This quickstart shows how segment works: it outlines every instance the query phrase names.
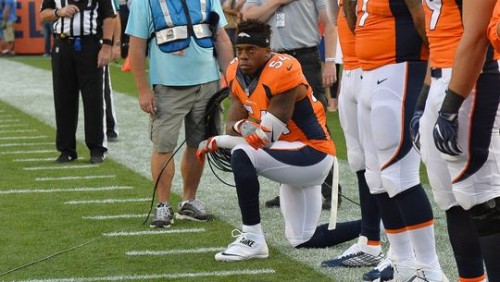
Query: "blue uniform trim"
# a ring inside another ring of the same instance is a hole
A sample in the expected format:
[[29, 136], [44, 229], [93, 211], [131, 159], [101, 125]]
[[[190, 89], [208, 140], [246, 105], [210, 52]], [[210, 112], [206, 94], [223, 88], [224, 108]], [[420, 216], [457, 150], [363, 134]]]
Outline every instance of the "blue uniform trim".
[[294, 111], [291, 119], [305, 135], [309, 140], [326, 140], [327, 138], [326, 134], [321, 126], [315, 113], [311, 103], [309, 102], [308, 98], [305, 98], [297, 102], [296, 102]]
[[477, 82], [476, 89], [477, 93], [476, 95], [475, 104], [471, 110], [473, 113], [469, 127], [470, 128], [469, 163], [465, 170], [454, 182], [455, 183], [466, 179], [475, 173], [484, 165], [488, 158], [492, 134], [498, 134], [498, 132], [493, 132], [493, 126], [496, 118], [496, 114], [500, 103], [500, 96], [498, 86], [500, 83], [500, 75], [489, 73], [482, 73]]
[[288, 150], [284, 149], [274, 149], [264, 148], [263, 150], [275, 159], [283, 163], [294, 166], [310, 166], [319, 163], [328, 155], [326, 154], [306, 145], [305, 147], [298, 149], [292, 149]]

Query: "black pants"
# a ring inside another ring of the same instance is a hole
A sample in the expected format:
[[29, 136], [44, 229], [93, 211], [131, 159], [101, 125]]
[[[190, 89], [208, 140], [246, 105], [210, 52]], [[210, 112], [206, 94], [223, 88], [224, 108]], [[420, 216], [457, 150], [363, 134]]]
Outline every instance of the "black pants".
[[97, 38], [91, 37], [81, 37], [81, 51], [76, 51], [74, 45], [76, 40], [72, 39], [64, 39], [56, 38], [52, 54], [52, 63], [54, 98], [57, 133], [56, 131], [56, 146], [58, 151], [64, 152], [72, 154], [76, 154], [76, 133], [78, 120], [79, 98], [79, 93], [81, 91], [84, 111], [85, 141], [87, 146], [91, 152], [104, 152], [108, 150], [103, 146], [104, 139], [103, 74], [103, 68], [97, 68], [97, 58], [100, 48], [100, 44]]
[[121, 31], [121, 39], [120, 37], [121, 43], [121, 57], [125, 59], [128, 55], [129, 41], [129, 37], [125, 32], [129, 16], [129, 9], [127, 5], [120, 5], [120, 10], [119, 10], [121, 26], [122, 30]]
[[311, 86], [312, 87], [314, 96], [321, 102], [326, 112], [328, 103], [327, 101], [326, 92], [322, 82], [322, 71], [320, 55], [318, 49], [316, 49], [309, 52], [292, 54], [299, 62], [302, 67], [302, 71], [306, 79]]

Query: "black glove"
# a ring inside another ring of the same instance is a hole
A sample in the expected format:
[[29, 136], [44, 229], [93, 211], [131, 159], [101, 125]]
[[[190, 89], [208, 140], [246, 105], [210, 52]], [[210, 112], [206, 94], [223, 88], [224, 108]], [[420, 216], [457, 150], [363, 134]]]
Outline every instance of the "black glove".
[[415, 149], [419, 152], [420, 152], [420, 143], [419, 124], [420, 119], [422, 116], [424, 111], [422, 110], [416, 110], [410, 122], [410, 133], [412, 140], [413, 145]]
[[440, 111], [438, 118], [434, 127], [433, 132], [434, 142], [437, 149], [443, 153], [453, 156], [459, 155], [462, 151], [457, 142], [458, 132], [458, 113], [445, 113]]
[[458, 135], [458, 111], [465, 98], [451, 90], [447, 88], [445, 97], [437, 120], [433, 130], [434, 143], [437, 149], [443, 153], [453, 156], [456, 156], [462, 153], [462, 150], [459, 146], [457, 141]]

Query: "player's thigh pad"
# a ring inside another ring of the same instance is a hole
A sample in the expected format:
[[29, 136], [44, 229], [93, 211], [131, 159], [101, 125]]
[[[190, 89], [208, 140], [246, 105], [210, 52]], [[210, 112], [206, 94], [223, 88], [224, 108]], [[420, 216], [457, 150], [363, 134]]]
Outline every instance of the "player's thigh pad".
[[427, 100], [424, 113], [420, 120], [420, 126], [419, 130], [420, 134], [421, 153], [422, 161], [426, 164], [427, 173], [434, 199], [437, 204], [441, 209], [446, 210], [453, 206], [458, 205], [452, 190], [451, 180], [446, 161], [442, 158], [440, 153], [434, 145], [433, 133], [433, 129], [438, 116], [438, 112], [441, 107], [451, 74], [451, 69], [442, 69], [442, 77], [438, 79], [432, 78], [431, 86]]
[[247, 144], [241, 144], [234, 147], [233, 151], [239, 149], [244, 150], [249, 157], [257, 172], [257, 174], [277, 182], [293, 185], [299, 187], [305, 186], [320, 185], [322, 184], [333, 164], [333, 156], [322, 153], [311, 148], [300, 142], [296, 142], [276, 141], [271, 148], [261, 149], [256, 150]]
[[344, 70], [342, 74], [342, 80], [340, 85], [339, 104], [339, 117], [346, 141], [348, 162], [351, 169], [355, 172], [365, 169], [365, 159], [360, 137], [361, 132], [360, 131], [358, 107], [361, 94], [361, 75], [362, 71], [359, 67], [358, 69], [348, 70]]

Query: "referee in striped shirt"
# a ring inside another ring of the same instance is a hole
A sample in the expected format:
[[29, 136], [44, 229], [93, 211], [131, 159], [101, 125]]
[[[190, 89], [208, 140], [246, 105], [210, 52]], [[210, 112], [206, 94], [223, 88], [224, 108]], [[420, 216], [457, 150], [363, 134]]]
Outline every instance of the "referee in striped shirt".
[[56, 146], [61, 155], [55, 161], [63, 164], [77, 159], [76, 142], [76, 133], [78, 117], [79, 99], [79, 92], [81, 92], [84, 110], [85, 142], [90, 151], [90, 163], [102, 163], [108, 146], [105, 137], [105, 129], [103, 95], [103, 67], [109, 63], [111, 55], [113, 28], [116, 10], [112, 0], [43, 0], [40, 14], [42, 21], [49, 21], [53, 22], [55, 41], [52, 52], [52, 61], [53, 83], [56, 123], [57, 130], [56, 137]]

